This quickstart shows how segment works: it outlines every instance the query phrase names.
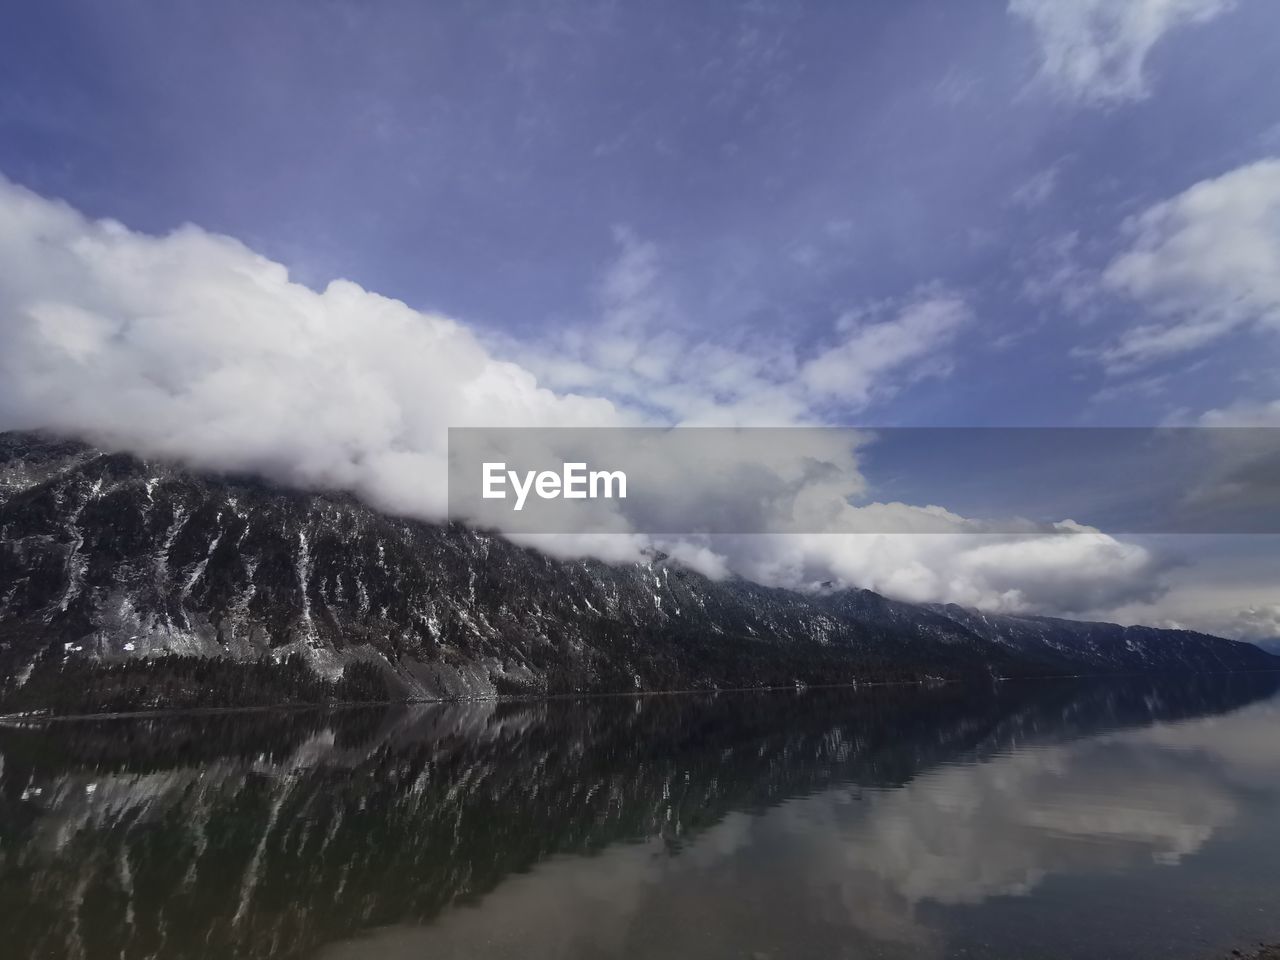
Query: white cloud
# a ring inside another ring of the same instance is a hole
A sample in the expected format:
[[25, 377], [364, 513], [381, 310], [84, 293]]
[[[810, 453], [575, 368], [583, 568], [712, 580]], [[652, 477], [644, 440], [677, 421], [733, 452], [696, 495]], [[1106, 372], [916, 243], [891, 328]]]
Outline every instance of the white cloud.
[[1149, 54], [1166, 34], [1178, 27], [1208, 22], [1234, 7], [1234, 0], [1009, 0], [1008, 12], [1030, 23], [1041, 51], [1040, 77], [1060, 94], [1082, 103], [1109, 104], [1143, 99], [1149, 92], [1145, 68]]
[[[861, 587], [906, 601], [952, 603], [1005, 613], [1089, 614], [1121, 605], [1154, 600], [1160, 593], [1164, 562], [1146, 548], [1072, 525], [1077, 532], [1041, 535], [989, 534], [962, 518], [934, 508], [907, 507], [899, 504], [847, 509], [830, 527], [839, 533], [740, 538], [725, 545], [734, 569], [754, 580], [794, 588], [811, 588], [827, 580], [841, 587]], [[899, 510], [894, 529], [907, 531], [914, 521], [920, 533], [856, 533], [864, 511]]]
[[1215, 549], [1214, 538], [1193, 537], [1195, 542], [1183, 545], [1184, 550], [1198, 551], [1197, 565], [1171, 571], [1168, 576], [1169, 590], [1152, 601], [1114, 607], [1108, 618], [1121, 623], [1142, 623], [1154, 626], [1193, 630], [1251, 642], [1280, 638], [1280, 581], [1277, 577], [1280, 537], [1254, 534], [1242, 536], [1242, 555], [1215, 562], [1212, 554], [1221, 550], [1221, 543]]
[[[1268, 598], [1247, 606], [1234, 608], [1218, 609], [1206, 605], [1187, 611], [1182, 621], [1191, 628], [1254, 643], [1280, 640], [1280, 605], [1276, 590], [1264, 588], [1257, 592]], [[1217, 598], [1210, 596], [1210, 601]]]
[[717, 327], [715, 340], [705, 338], [706, 325], [695, 326], [688, 321], [694, 311], [685, 306], [665, 271], [662, 249], [625, 228], [617, 228], [618, 256], [606, 271], [599, 290], [600, 318], [588, 327], [568, 328], [543, 351], [522, 344], [519, 352], [541, 380], [557, 388], [607, 396], [624, 406], [645, 410], [662, 421], [682, 425], [779, 425], [820, 422], [819, 412], [834, 405], [847, 415], [857, 414], [912, 380], [949, 371], [948, 349], [973, 315], [961, 295], [927, 286], [909, 296], [850, 311], [839, 319], [831, 343], [803, 354], [781, 334]]
[[1131, 246], [1107, 267], [1103, 280], [1109, 288], [1143, 304], [1158, 320], [1131, 328], [1101, 354], [1104, 362], [1112, 369], [1122, 370], [1163, 357], [1192, 351], [1237, 330], [1253, 330], [1272, 334], [1280, 332], [1280, 159], [1272, 158], [1244, 166], [1216, 178], [1206, 180], [1132, 218], [1126, 226]]
[[1275, 640], [1280, 638], [1280, 602], [1245, 608], [1236, 614], [1228, 628], [1232, 631], [1231, 635], [1250, 641]]
[[[854, 410], [932, 362], [969, 319], [968, 307], [956, 296], [929, 292], [847, 317], [832, 344], [804, 360], [747, 339], [730, 347], [663, 328], [676, 308], [662, 283], [660, 251], [623, 233], [621, 257], [601, 287], [605, 318], [601, 336], [571, 334], [557, 371], [621, 402], [546, 388], [529, 368], [499, 359], [462, 324], [337, 280], [318, 293], [290, 280], [286, 270], [232, 239], [187, 226], [161, 238], [135, 233], [116, 223], [90, 221], [72, 209], [0, 180], [0, 429], [47, 428], [146, 455], [166, 456], [198, 467], [253, 472], [296, 487], [348, 489], [380, 509], [435, 521], [445, 516], [448, 426], [602, 426], [654, 422], [784, 424], [812, 422], [815, 404], [838, 402]], [[1010, 610], [1070, 610], [1151, 592], [1159, 570], [1151, 555], [1101, 534], [991, 538], [969, 535], [971, 522], [938, 509], [895, 504], [849, 505], [848, 498], [866, 493], [855, 454], [836, 448], [809, 452], [835, 468], [818, 474], [790, 473], [786, 462], [773, 463], [785, 511], [804, 511], [845, 536], [784, 536], [656, 543], [632, 534], [535, 540], [547, 552], [625, 561], [656, 545], [699, 570], [797, 586], [832, 579], [916, 600], [945, 600]], [[859, 530], [882, 529], [886, 511], [903, 525], [938, 535], [856, 536]], [[750, 493], [721, 487], [709, 472], [706, 491], [740, 499]]]
[[867, 322], [857, 317], [846, 323], [841, 341], [804, 364], [801, 369], [801, 381], [815, 397], [835, 399], [862, 409], [871, 402], [875, 391], [889, 375], [900, 372], [910, 364], [930, 358], [937, 360], [939, 348], [951, 344], [960, 328], [971, 319], [970, 309], [959, 297], [942, 294], [917, 299], [900, 307], [887, 318]]
[[382, 509], [435, 518], [445, 512], [444, 463], [448, 425], [617, 424], [625, 420], [608, 400], [554, 394], [538, 385], [529, 371], [494, 358], [461, 324], [439, 315], [425, 314], [339, 279], [318, 293], [289, 280], [286, 270], [233, 240], [188, 226], [162, 238], [140, 235], [112, 222], [90, 222], [71, 209], [0, 181], [0, 425], [6, 428], [48, 427], [139, 452], [174, 457], [197, 466], [258, 472], [293, 485], [351, 490]]

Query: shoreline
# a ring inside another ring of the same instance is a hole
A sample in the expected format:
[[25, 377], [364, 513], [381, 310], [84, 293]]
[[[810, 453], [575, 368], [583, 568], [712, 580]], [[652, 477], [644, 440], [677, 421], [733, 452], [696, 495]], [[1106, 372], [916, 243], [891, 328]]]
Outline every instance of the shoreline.
[[[54, 714], [34, 712], [0, 714], [0, 725], [15, 726], [63, 721], [134, 719], [155, 719], [170, 716], [198, 716], [281, 711], [296, 712], [384, 707], [487, 703], [539, 703], [621, 698], [633, 699], [677, 696], [777, 692], [803, 692], [809, 690], [857, 690], [912, 687], [932, 689], [989, 682], [982, 678], [937, 678], [923, 680], [729, 687], [715, 689], [683, 688], [660, 690], [582, 692], [538, 695], [504, 694], [489, 697], [417, 698], [356, 701], [306, 702], [213, 707], [170, 708], [73, 714]], [[1280, 673], [1280, 669], [1180, 672], [1168, 671], [1115, 673], [1043, 675], [989, 678], [990, 683], [1038, 682], [1173, 677], [1178, 678], [1267, 674]]]

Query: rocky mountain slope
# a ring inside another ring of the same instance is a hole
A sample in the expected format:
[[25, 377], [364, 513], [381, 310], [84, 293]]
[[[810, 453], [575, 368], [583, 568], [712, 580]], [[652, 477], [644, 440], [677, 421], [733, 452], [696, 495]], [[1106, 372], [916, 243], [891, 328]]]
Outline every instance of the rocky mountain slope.
[[500, 694], [651, 690], [1028, 674], [1271, 669], [1280, 661], [1253, 646], [1190, 632], [981, 614], [955, 607], [911, 606], [863, 590], [805, 594], [734, 580], [714, 582], [659, 555], [632, 566], [557, 560], [478, 530], [387, 517], [344, 495], [283, 490], [253, 479], [199, 474], [163, 463], [27, 434], [0, 434], [0, 672], [11, 695], [34, 674], [77, 659], [104, 665], [167, 654], [249, 661], [301, 657], [323, 677], [336, 678], [353, 662], [373, 665], [391, 696], [488, 697]]

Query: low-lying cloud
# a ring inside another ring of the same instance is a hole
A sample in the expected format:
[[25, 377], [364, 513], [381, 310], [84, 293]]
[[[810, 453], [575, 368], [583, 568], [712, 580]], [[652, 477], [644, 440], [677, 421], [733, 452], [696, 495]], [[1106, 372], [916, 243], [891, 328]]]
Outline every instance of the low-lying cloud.
[[[145, 455], [171, 458], [198, 468], [255, 473], [292, 486], [348, 490], [381, 510], [428, 520], [445, 518], [448, 426], [605, 426], [706, 423], [749, 425], [814, 423], [835, 399], [855, 411], [905, 378], [945, 373], [946, 347], [972, 316], [958, 295], [930, 289], [847, 316], [813, 355], [773, 358], [769, 352], [657, 334], [666, 308], [649, 249], [623, 235], [623, 259], [603, 285], [605, 320], [600, 332], [567, 331], [559, 358], [539, 350], [538, 372], [501, 358], [465, 325], [337, 279], [319, 292], [290, 280], [286, 269], [234, 240], [189, 225], [159, 238], [97, 220], [0, 179], [0, 429], [46, 429]], [[969, 522], [937, 508], [871, 503], [857, 509], [897, 510], [917, 519], [930, 535], [838, 535], [654, 539], [622, 531], [617, 536], [525, 537], [521, 540], [562, 556], [596, 555], [615, 563], [638, 559], [651, 546], [715, 577], [736, 573], [767, 583], [800, 587], [826, 582], [877, 589], [895, 596], [1018, 611], [1081, 612], [1153, 596], [1162, 566], [1147, 550], [1097, 532], [1060, 536], [982, 537], [966, 534]], [[866, 492], [854, 452], [827, 451], [840, 476], [796, 492], [797, 502], [847, 518], [848, 498]]]
[[318, 293], [289, 280], [286, 270], [235, 241], [188, 225], [164, 237], [143, 236], [110, 221], [90, 222], [72, 209], [0, 182], [0, 312], [0, 415], [8, 428], [48, 428], [146, 454], [173, 457], [198, 467], [261, 473], [285, 483], [350, 490], [382, 509], [423, 517], [442, 517], [446, 425], [620, 424], [626, 418], [606, 400], [556, 394], [539, 386], [530, 372], [492, 356], [465, 327], [445, 317], [421, 312], [338, 279]]

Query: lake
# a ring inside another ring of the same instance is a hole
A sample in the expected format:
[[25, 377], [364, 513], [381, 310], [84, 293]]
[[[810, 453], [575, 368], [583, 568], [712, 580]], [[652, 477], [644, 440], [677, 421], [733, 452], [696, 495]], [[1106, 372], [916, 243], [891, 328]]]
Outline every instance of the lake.
[[1190, 678], [1024, 681], [988, 685], [758, 692], [105, 719], [0, 728], [0, 953], [15, 958], [582, 958], [1101, 958], [1214, 958], [1280, 932], [1280, 676], [1239, 674]]

